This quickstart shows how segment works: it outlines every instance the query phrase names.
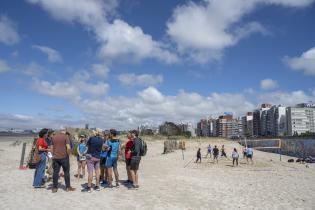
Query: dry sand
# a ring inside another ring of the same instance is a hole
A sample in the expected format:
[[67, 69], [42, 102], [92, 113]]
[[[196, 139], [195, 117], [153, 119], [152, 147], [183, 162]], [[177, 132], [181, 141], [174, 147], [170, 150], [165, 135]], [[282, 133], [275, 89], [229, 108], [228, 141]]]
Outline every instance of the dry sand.
[[[124, 209], [129, 210], [138, 209], [238, 209], [315, 209], [315, 165], [309, 165], [308, 169], [304, 164], [290, 163], [286, 161], [289, 157], [283, 157], [280, 163], [279, 155], [262, 152], [254, 151], [254, 165], [247, 164], [241, 157], [241, 163], [239, 167], [232, 167], [230, 155], [233, 147], [237, 147], [241, 152], [239, 145], [235, 143], [217, 139], [199, 142], [187, 142], [187, 149], [184, 153], [185, 157], [183, 161], [182, 151], [176, 151], [166, 155], [162, 155], [163, 143], [159, 141], [147, 143], [149, 150], [147, 156], [141, 161], [140, 180], [140, 190], [129, 190], [123, 186], [111, 189], [102, 188], [100, 192], [94, 191], [90, 193], [80, 193], [81, 185], [87, 181], [74, 178], [76, 167], [75, 157], [71, 157], [71, 184], [78, 189], [74, 192], [66, 192], [61, 189], [54, 195], [47, 189], [32, 189], [34, 170], [18, 170], [22, 145], [10, 146], [13, 141], [0, 141], [0, 210], [11, 209]], [[203, 157], [206, 153], [206, 148], [209, 142], [213, 145], [225, 145], [229, 159], [219, 158], [219, 164], [215, 164], [209, 159], [203, 159], [201, 164], [189, 163], [195, 157], [196, 149], [201, 146]], [[120, 179], [126, 179], [126, 175], [123, 162], [119, 162]], [[30, 143], [26, 148], [30, 149]], [[60, 179], [61, 184], [65, 182]]]

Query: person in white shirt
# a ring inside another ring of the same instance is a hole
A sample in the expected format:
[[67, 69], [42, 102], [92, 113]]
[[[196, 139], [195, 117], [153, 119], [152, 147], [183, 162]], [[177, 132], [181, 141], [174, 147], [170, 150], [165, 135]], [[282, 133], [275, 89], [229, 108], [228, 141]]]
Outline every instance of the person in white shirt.
[[238, 166], [238, 161], [239, 155], [236, 148], [235, 147], [232, 153], [233, 164], [233, 168], [236, 162], [236, 166]]
[[210, 143], [207, 149], [206, 159], [207, 158], [209, 153], [210, 157], [211, 158], [212, 149]]

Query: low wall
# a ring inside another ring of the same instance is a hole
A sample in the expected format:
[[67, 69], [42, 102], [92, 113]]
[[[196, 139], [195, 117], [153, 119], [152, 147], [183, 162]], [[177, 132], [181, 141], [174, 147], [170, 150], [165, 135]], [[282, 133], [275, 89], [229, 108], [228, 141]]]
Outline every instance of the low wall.
[[[288, 138], [281, 138], [281, 150], [281, 154], [300, 158], [311, 156], [315, 157], [315, 138], [294, 138], [290, 137]], [[278, 146], [278, 141], [270, 141], [270, 139], [266, 139], [264, 140], [269, 140], [267, 141], [263, 141], [264, 139], [258, 139], [262, 141], [254, 142], [249, 141], [252, 139], [249, 139], [248, 144], [249, 145], [255, 148], [256, 147], [271, 147]], [[280, 151], [279, 149], [257, 149], [261, 151], [276, 153], [279, 153]], [[244, 145], [244, 140], [243, 140], [238, 142], [242, 145]]]
[[296, 138], [298, 139], [291, 138], [287, 139], [285, 137], [282, 141], [282, 147], [281, 145], [282, 153], [283, 154], [296, 157], [300, 157], [300, 158], [308, 156], [314, 156], [315, 158], [315, 139], [304, 139]]

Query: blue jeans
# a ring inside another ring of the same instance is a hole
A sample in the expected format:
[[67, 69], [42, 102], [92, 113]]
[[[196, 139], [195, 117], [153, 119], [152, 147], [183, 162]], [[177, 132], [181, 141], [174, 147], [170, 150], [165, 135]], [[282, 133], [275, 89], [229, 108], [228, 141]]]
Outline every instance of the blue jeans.
[[47, 158], [45, 153], [42, 153], [41, 155], [40, 153], [41, 159], [37, 165], [36, 168], [34, 176], [33, 187], [41, 187], [42, 183], [43, 185], [44, 174], [46, 166], [46, 158]]

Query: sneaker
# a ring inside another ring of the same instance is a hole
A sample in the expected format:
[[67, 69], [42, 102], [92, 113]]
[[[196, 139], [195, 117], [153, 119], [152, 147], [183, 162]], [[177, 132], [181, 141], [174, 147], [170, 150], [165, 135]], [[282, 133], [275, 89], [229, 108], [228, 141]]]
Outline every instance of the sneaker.
[[67, 187], [69, 188], [66, 188], [66, 192], [75, 191], [75, 188], [71, 187]]
[[127, 180], [122, 183], [124, 184], [130, 184], [132, 182], [129, 180]]
[[91, 188], [89, 187], [85, 187], [87, 188], [82, 189], [81, 192], [87, 192], [91, 193]]
[[52, 193], [55, 193], [59, 190], [57, 188], [52, 188]]
[[100, 187], [99, 186], [95, 186], [94, 189], [94, 190], [99, 191], [100, 191]]
[[119, 182], [116, 182], [116, 187], [119, 187]]
[[107, 184], [107, 181], [103, 180], [101, 183], [102, 186]]

